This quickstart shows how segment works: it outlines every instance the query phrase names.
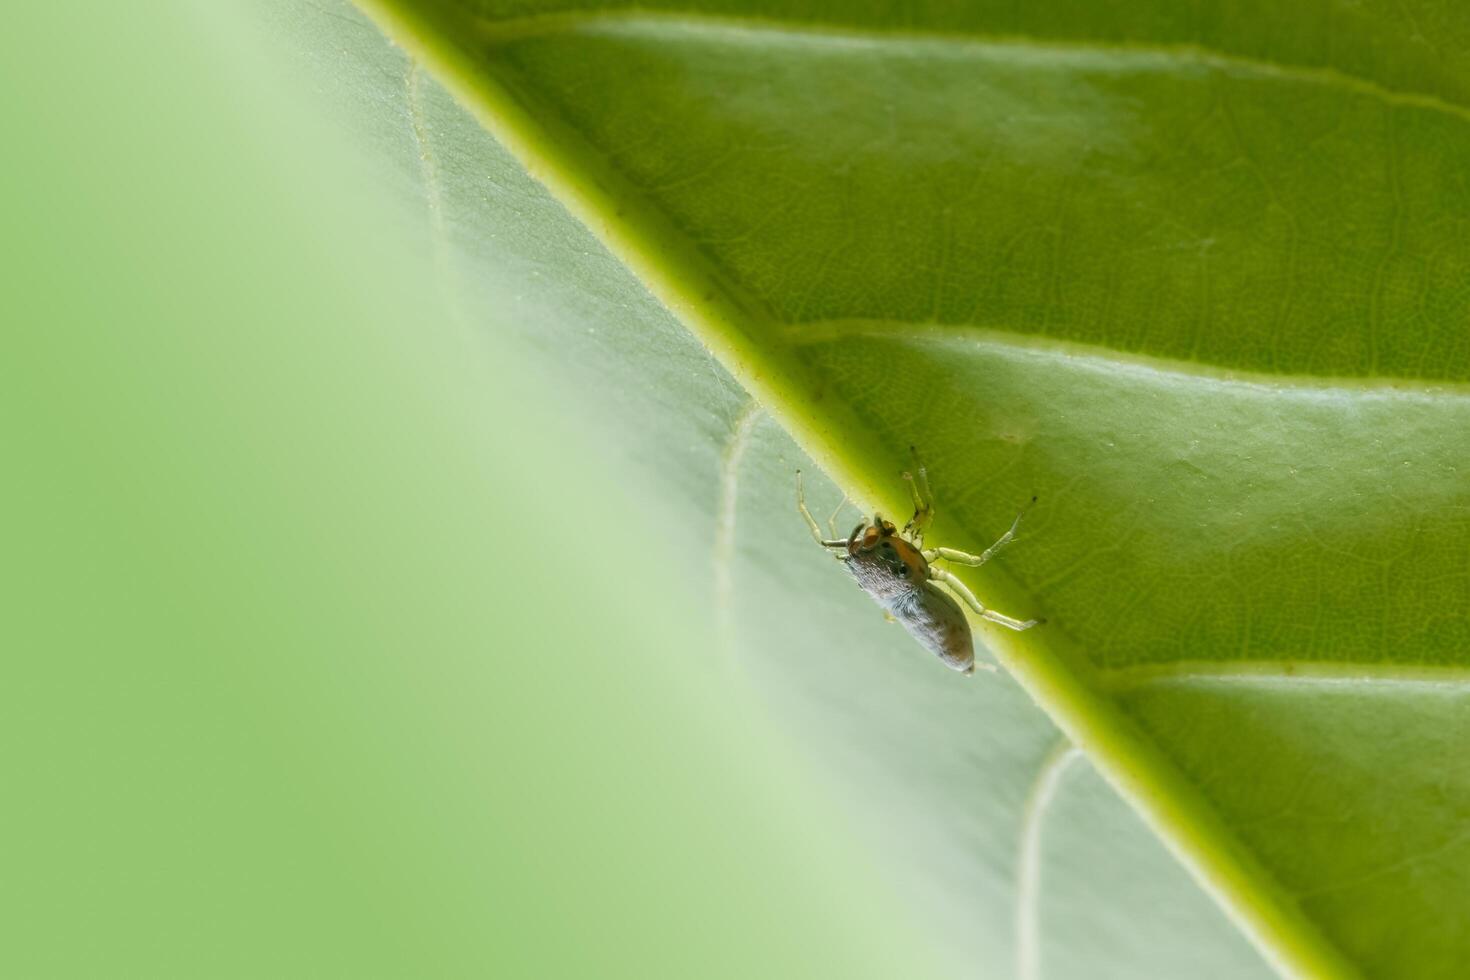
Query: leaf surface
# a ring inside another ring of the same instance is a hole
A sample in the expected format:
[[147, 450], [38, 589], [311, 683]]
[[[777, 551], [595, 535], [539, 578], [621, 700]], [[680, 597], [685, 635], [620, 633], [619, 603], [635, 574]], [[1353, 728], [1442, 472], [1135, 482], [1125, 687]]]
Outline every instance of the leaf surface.
[[[519, 333], [670, 487], [669, 522], [713, 543], [712, 589], [739, 662], [796, 723], [836, 782], [848, 787], [956, 962], [1015, 963], [1023, 974], [1118, 975], [1239, 975], [1261, 967], [1229, 929], [1239, 929], [1279, 971], [1307, 976], [1454, 976], [1470, 954], [1470, 769], [1466, 765], [1470, 485], [1462, 468], [1470, 446], [1470, 23], [1450, 5], [1277, 6], [1144, 4], [1079, 12], [1067, 6], [724, 4], [566, 9], [547, 4], [366, 0], [361, 5], [410, 56], [400, 65], [353, 30], [355, 104], [418, 174], [461, 313]], [[1011, 682], [949, 677], [885, 626], [810, 544], [791, 506], [791, 472], [806, 453], [861, 504], [903, 514], [908, 445], [922, 447], [940, 500], [934, 542], [979, 552], [1034, 493], [1041, 498], [1005, 557], [961, 576], [996, 609], [1049, 621], [1024, 635], [979, 628], [976, 634], [1091, 765], [1079, 764]], [[1226, 912], [1226, 927], [1096, 782], [1101, 775]]]

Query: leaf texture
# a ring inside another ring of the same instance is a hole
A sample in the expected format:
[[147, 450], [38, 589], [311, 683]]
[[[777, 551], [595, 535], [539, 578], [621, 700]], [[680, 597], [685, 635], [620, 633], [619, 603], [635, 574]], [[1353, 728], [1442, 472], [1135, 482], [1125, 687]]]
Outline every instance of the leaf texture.
[[[366, 0], [360, 5], [408, 57], [352, 42], [361, 73], [349, 95], [416, 171], [462, 309], [521, 336], [670, 487], [669, 521], [713, 542], [712, 589], [736, 658], [872, 819], [875, 840], [933, 914], [937, 944], [962, 961], [1045, 976], [1242, 975], [1261, 969], [1235, 928], [1280, 972], [1302, 976], [1453, 977], [1470, 954], [1470, 772], [1460, 750], [1470, 729], [1470, 482], [1463, 471], [1470, 431], [1470, 20], [1450, 5], [1031, 5], [712, 3], [630, 7]], [[907, 649], [809, 544], [791, 507], [791, 472], [807, 453], [859, 504], [901, 514], [907, 446], [927, 456], [941, 507], [934, 541], [980, 551], [1034, 493], [1041, 498], [1004, 558], [963, 577], [996, 608], [1049, 621], [1028, 634], [978, 633], [1045, 716], [1008, 680], [960, 682]], [[1146, 825], [1229, 917], [1220, 919], [1143, 831]], [[1144, 823], [1100, 789], [1107, 782]]]

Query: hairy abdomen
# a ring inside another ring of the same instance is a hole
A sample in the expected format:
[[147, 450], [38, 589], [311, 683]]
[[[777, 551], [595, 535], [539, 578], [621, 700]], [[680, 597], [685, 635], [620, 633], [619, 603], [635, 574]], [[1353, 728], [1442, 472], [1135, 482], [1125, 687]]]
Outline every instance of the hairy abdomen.
[[919, 587], [905, 591], [884, 604], [913, 637], [953, 669], [967, 673], [973, 670], [974, 662], [973, 646], [969, 624], [957, 602], [927, 582]]

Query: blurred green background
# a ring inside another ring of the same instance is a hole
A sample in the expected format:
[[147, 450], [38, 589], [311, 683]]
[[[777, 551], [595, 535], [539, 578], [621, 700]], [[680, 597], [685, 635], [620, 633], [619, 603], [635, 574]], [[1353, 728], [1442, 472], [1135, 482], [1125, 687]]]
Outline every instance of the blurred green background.
[[5, 120], [4, 353], [0, 360], [4, 575], [0, 710], [4, 786], [0, 974], [7, 977], [576, 976], [920, 976], [932, 973], [916, 924], [926, 913], [902, 901], [850, 832], [847, 811], [806, 771], [720, 656], [705, 598], [679, 569], [693, 560], [657, 530], [658, 501], [609, 445], [588, 445], [563, 397], [485, 332], [466, 333], [438, 298], [435, 266], [415, 224], [379, 198], [379, 172], [314, 99], [310, 80], [286, 71], [239, 3], [18, 4], [9, 9], [0, 77]]

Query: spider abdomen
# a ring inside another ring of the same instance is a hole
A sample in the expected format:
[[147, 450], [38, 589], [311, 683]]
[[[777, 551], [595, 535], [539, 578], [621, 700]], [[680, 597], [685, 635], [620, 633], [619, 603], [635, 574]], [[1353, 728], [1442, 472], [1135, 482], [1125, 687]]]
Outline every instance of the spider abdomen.
[[950, 668], [966, 673], [974, 672], [974, 657], [970, 626], [958, 603], [931, 582], [927, 563], [917, 550], [900, 541], [900, 549], [891, 554], [882, 551], [860, 552], [848, 556], [844, 563], [861, 588], [900, 623], [922, 645], [936, 655]]
[[973, 672], [975, 664], [971, 631], [968, 621], [957, 601], [926, 581], [920, 587], [907, 591], [885, 605], [897, 621], [922, 645], [936, 655], [950, 668], [967, 674]]

